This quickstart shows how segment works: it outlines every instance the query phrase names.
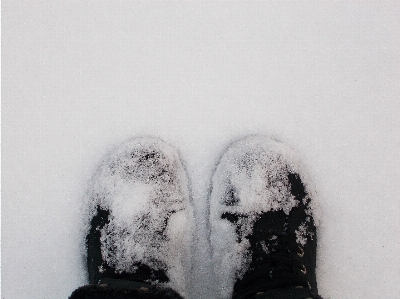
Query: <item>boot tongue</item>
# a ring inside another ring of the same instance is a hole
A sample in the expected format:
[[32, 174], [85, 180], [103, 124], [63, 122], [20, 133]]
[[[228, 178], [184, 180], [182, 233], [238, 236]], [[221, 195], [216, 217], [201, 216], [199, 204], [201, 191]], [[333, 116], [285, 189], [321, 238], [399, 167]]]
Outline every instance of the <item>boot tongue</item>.
[[255, 221], [252, 234], [246, 237], [250, 243], [251, 260], [249, 268], [243, 278], [235, 284], [234, 298], [241, 298], [242, 295], [270, 289], [300, 286], [304, 287], [308, 287], [307, 282], [302, 275], [298, 275], [302, 269], [301, 263], [298, 259], [297, 248], [292, 247], [296, 244], [293, 242], [294, 236], [288, 233], [288, 216], [281, 210], [277, 211], [271, 211], [263, 214]]
[[92, 258], [88, 259], [89, 279], [91, 284], [97, 284], [105, 279], [112, 279], [112, 281], [122, 281], [116, 283], [124, 283], [124, 281], [139, 282], [146, 283], [151, 281], [163, 283], [170, 282], [164, 270], [155, 270], [142, 263], [136, 263], [134, 266], [135, 270], [130, 273], [117, 271], [112, 267], [105, 263], [102, 256], [100, 240], [100, 231], [109, 221], [109, 212], [98, 207], [96, 216], [94, 216], [91, 223], [92, 225], [91, 230], [87, 237], [88, 252]]
[[[260, 218], [254, 223], [252, 235], [248, 236], [250, 242], [252, 254], [252, 262], [249, 269], [265, 268], [263, 269], [269, 271], [268, 279], [272, 282], [281, 278], [281, 277], [294, 276], [296, 272], [296, 268], [302, 268], [296, 257], [296, 248], [293, 248], [293, 236], [288, 234], [287, 223], [288, 216], [282, 211], [271, 211], [260, 216]], [[296, 278], [294, 284], [298, 284], [297, 279]]]

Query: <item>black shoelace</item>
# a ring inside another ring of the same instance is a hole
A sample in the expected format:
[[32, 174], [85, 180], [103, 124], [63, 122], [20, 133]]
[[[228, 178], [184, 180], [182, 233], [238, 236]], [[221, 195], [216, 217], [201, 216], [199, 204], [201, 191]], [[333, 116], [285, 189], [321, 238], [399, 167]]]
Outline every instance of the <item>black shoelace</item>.
[[245, 294], [254, 294], [269, 289], [291, 287], [289, 286], [311, 288], [307, 279], [307, 270], [302, 260], [304, 256], [304, 249], [296, 243], [296, 237], [294, 232], [287, 232], [288, 216], [281, 211], [275, 211], [266, 213], [258, 218], [254, 224], [252, 234], [248, 236], [241, 236], [239, 227], [240, 218], [249, 216], [225, 213], [221, 216], [236, 225], [237, 241], [241, 242], [242, 238], [247, 238], [250, 243], [251, 262], [248, 269], [242, 278], [237, 280], [234, 289], [235, 297], [241, 298]]

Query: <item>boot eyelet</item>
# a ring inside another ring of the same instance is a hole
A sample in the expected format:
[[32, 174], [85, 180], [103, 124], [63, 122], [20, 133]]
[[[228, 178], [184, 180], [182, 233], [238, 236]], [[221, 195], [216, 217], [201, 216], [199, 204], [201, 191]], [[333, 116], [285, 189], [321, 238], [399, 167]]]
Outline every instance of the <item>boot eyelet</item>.
[[303, 267], [303, 269], [301, 269], [301, 272], [304, 274], [308, 273], [307, 272], [307, 270], [305, 266], [303, 264], [302, 268]]
[[298, 247], [300, 251], [299, 253], [298, 251], [298, 256], [301, 257], [305, 256], [304, 255], [304, 251], [302, 247], [298, 246]]

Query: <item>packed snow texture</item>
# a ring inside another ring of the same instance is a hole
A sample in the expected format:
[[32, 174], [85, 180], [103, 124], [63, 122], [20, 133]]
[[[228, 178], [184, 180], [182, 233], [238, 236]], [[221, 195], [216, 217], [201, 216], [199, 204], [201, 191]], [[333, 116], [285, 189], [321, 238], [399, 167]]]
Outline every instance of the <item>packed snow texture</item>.
[[138, 263], [142, 263], [156, 270], [164, 270], [170, 279], [169, 285], [186, 297], [187, 293], [185, 280], [190, 270], [191, 227], [193, 215], [192, 208], [189, 201], [189, 188], [187, 176], [176, 150], [166, 143], [156, 138], [141, 137], [129, 140], [117, 146], [103, 161], [91, 180], [84, 206], [87, 210], [86, 225], [88, 231], [91, 219], [96, 214], [99, 207], [103, 210], [109, 211], [109, 221], [101, 230], [102, 255], [105, 262], [119, 273], [125, 272], [131, 273], [136, 271]]
[[[254, 223], [263, 212], [282, 210], [287, 216], [298, 203], [291, 191], [289, 179], [289, 174], [298, 174], [305, 187], [306, 196], [302, 202], [307, 205], [307, 215], [318, 220], [315, 205], [316, 193], [307, 173], [293, 150], [281, 142], [269, 138], [265, 136], [249, 136], [231, 144], [221, 158], [212, 179], [212, 189], [210, 197], [210, 212], [211, 240], [215, 278], [220, 292], [218, 298], [230, 298], [235, 280], [242, 277], [247, 270], [251, 260], [250, 243], [247, 237], [252, 233]], [[306, 223], [302, 223], [296, 233], [298, 243], [304, 246], [307, 232]], [[241, 217], [237, 225], [240, 229], [239, 233], [236, 226], [222, 217], [224, 213], [247, 216]], [[237, 232], [241, 237], [238, 242]]]
[[[400, 298], [400, 200], [400, 166], [400, 100], [400, 1], [279, 1], [158, 2], [108, 1], [20, 1], [2, 0], [2, 12], [2, 299], [67, 298], [73, 290], [87, 282], [83, 245], [82, 205], [88, 185], [106, 155], [122, 142], [137, 136], [158, 136], [178, 150], [187, 170], [193, 201], [195, 234], [189, 298], [214, 298], [219, 291], [212, 272], [209, 228], [211, 179], [222, 153], [232, 142], [250, 134], [273, 136], [293, 148], [307, 169], [317, 190], [322, 214], [318, 233], [318, 263], [317, 276], [319, 293], [326, 299], [383, 298]], [[147, 193], [143, 185], [137, 184], [136, 191]]]

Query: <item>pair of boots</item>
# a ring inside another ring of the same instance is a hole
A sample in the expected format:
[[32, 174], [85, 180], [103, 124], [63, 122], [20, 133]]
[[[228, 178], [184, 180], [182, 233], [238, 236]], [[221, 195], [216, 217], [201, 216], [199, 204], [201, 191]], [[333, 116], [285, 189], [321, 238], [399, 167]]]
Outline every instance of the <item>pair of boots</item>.
[[[87, 265], [90, 285], [79, 288], [72, 293], [69, 299], [138, 298], [190, 298], [188, 283], [192, 270], [190, 261], [193, 217], [189, 181], [180, 157], [173, 147], [156, 138], [136, 138], [122, 144], [107, 156], [92, 179], [87, 195]], [[210, 239], [212, 250], [215, 283], [219, 286], [214, 298], [260, 298], [292, 298], [297, 299], [318, 298], [315, 272], [317, 237], [313, 214], [313, 191], [307, 177], [293, 151], [280, 142], [261, 136], [250, 136], [231, 145], [222, 156], [213, 176], [210, 197]]]

